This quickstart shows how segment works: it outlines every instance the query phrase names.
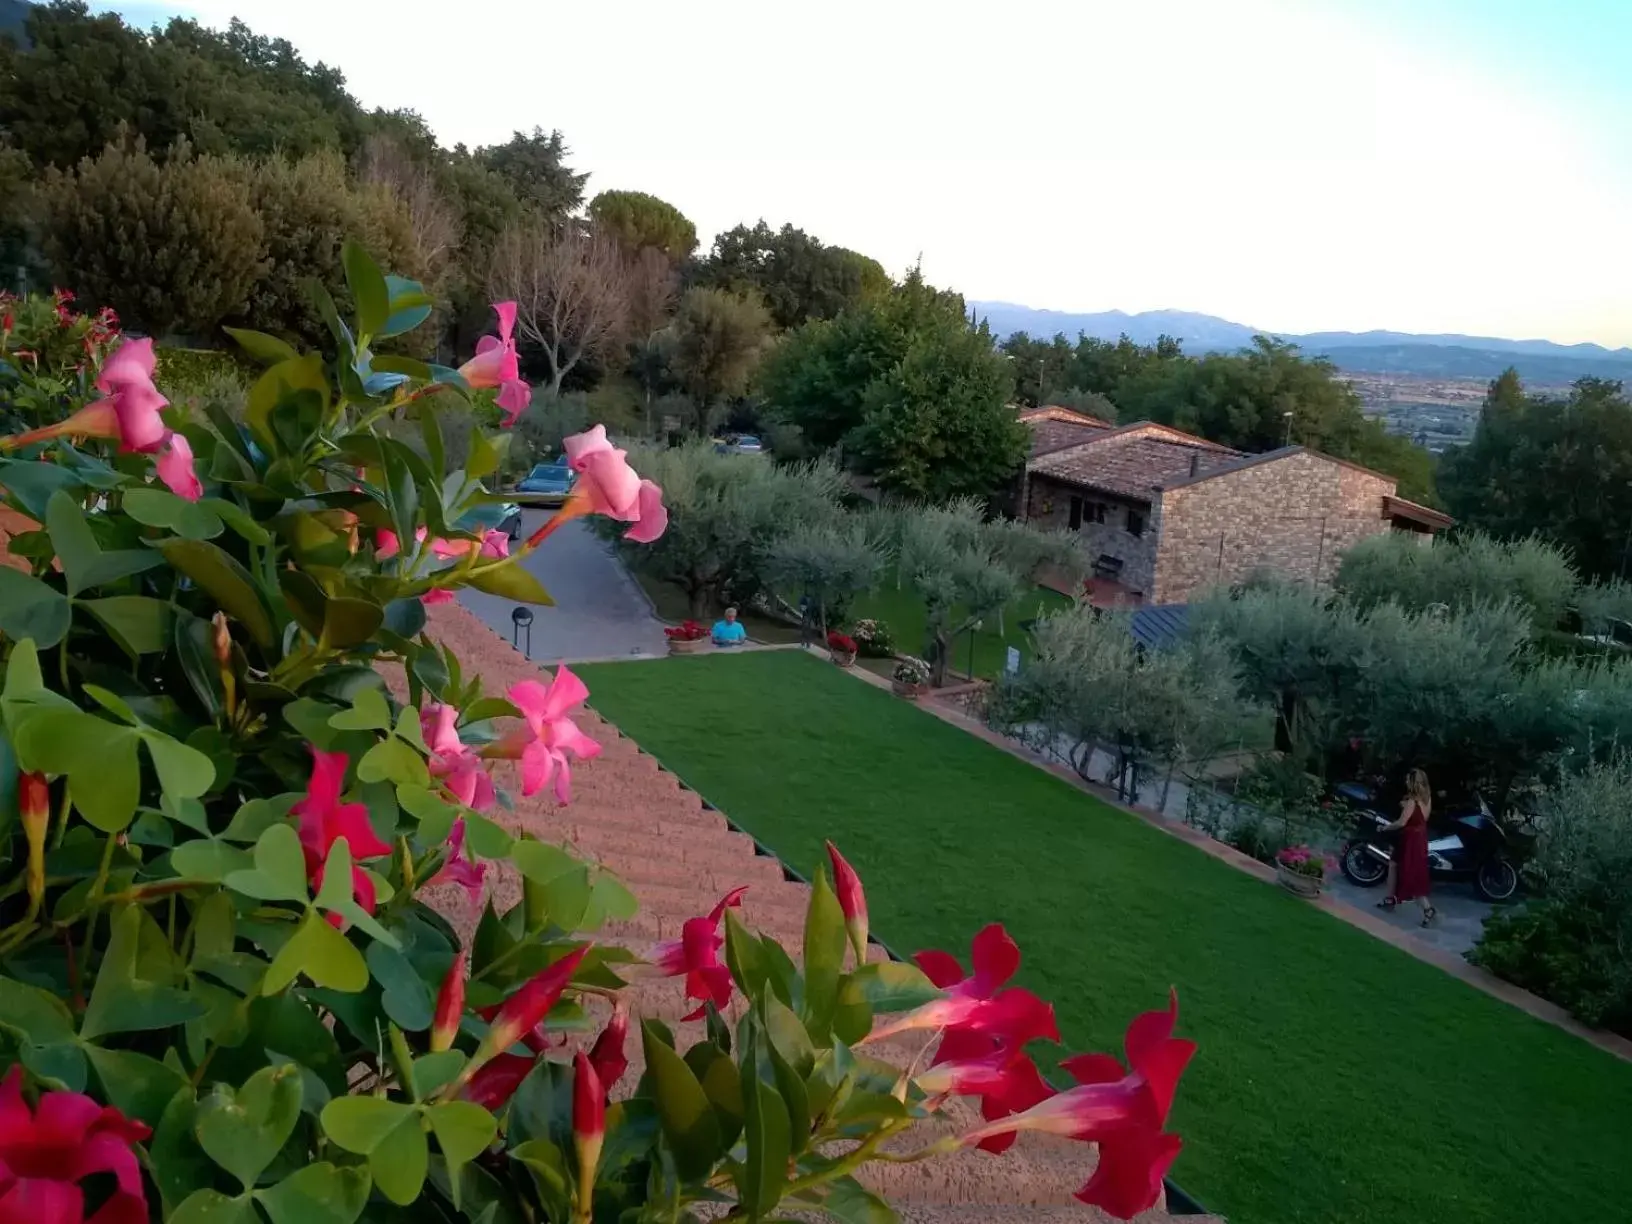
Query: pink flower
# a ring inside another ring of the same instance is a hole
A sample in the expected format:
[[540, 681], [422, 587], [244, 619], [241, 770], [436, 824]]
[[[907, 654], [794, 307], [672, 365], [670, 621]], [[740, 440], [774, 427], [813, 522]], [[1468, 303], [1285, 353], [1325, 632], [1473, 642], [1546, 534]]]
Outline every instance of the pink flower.
[[458, 713], [452, 706], [433, 702], [421, 709], [421, 726], [430, 754], [428, 764], [431, 775], [441, 779], [451, 794], [462, 804], [477, 811], [488, 811], [496, 801], [495, 789], [482, 761], [475, 751], [461, 742], [455, 725]]
[[150, 452], [159, 449], [168, 434], [160, 414], [168, 402], [157, 390], [152, 381], [156, 363], [152, 339], [126, 339], [104, 364], [96, 381], [96, 387], [110, 397], [116, 418], [121, 450]]
[[503, 425], [507, 427], [513, 424], [530, 402], [530, 387], [519, 376], [518, 354], [513, 337], [517, 304], [512, 300], [493, 304], [499, 323], [499, 336], [485, 335], [477, 343], [475, 356], [458, 370], [471, 387], [477, 389], [499, 388], [497, 404], [504, 413]]
[[[467, 539], [439, 539], [432, 542], [432, 549], [436, 556], [443, 559], [462, 557], [478, 546], [476, 541]], [[509, 555], [509, 538], [504, 532], [497, 530], [489, 530], [480, 543], [479, 557], [501, 558]]]
[[46, 1224], [81, 1224], [85, 1219], [82, 1179], [102, 1174], [112, 1174], [113, 1191], [88, 1224], [147, 1224], [148, 1212], [140, 1167], [133, 1146], [149, 1138], [150, 1128], [80, 1093], [50, 1091], [42, 1093], [32, 1112], [22, 1096], [23, 1067], [15, 1063], [0, 1084], [0, 1220]]
[[444, 865], [431, 882], [456, 884], [463, 888], [472, 903], [479, 905], [482, 899], [487, 865], [473, 859], [465, 849], [466, 828], [464, 818], [458, 818], [454, 822], [446, 843], [449, 855]]
[[518, 378], [511, 378], [504, 381], [496, 398], [497, 405], [504, 413], [500, 427], [511, 427], [531, 402], [531, 389], [526, 382]]
[[589, 1052], [589, 1061], [596, 1071], [599, 1080], [604, 1089], [609, 1093], [628, 1068], [625, 1046], [629, 1023], [629, 1012], [627, 1003], [621, 997], [615, 1002], [612, 1016]]
[[527, 722], [487, 750], [487, 755], [505, 759], [520, 759], [523, 797], [534, 795], [554, 778], [554, 792], [559, 803], [570, 802], [570, 768], [568, 758], [590, 759], [600, 754], [601, 746], [579, 730], [568, 713], [588, 697], [587, 687], [564, 665], [558, 667], [548, 688], [536, 681], [522, 681], [508, 690], [507, 697], [521, 712]]
[[[348, 762], [347, 754], [340, 752], [324, 752], [313, 747], [314, 765], [306, 796], [290, 809], [299, 822], [299, 835], [309, 880], [320, 890], [328, 854], [336, 841], [345, 839], [353, 859], [352, 878], [354, 899], [367, 912], [372, 913], [375, 907], [375, 889], [372, 881], [358, 864], [361, 860], [390, 854], [392, 848], [376, 835], [369, 821], [367, 809], [362, 803], [341, 803], [340, 798]], [[337, 926], [342, 924], [338, 915], [330, 914], [329, 920]]]
[[420, 597], [423, 605], [427, 607], [454, 602], [456, 597], [452, 590], [437, 588], [426, 592]]
[[709, 1002], [722, 1012], [731, 998], [732, 980], [728, 968], [720, 961], [718, 953], [725, 940], [719, 929], [726, 908], [740, 907], [742, 895], [747, 891], [746, 885], [725, 895], [707, 916], [688, 919], [683, 925], [681, 940], [659, 943], [653, 950], [651, 959], [663, 976], [672, 977], [684, 976], [686, 980], [686, 998], [699, 1000], [699, 1006], [681, 1019], [688, 1022], [705, 1016]]
[[1162, 1133], [1181, 1074], [1195, 1050], [1194, 1042], [1171, 1038], [1177, 1015], [1176, 995], [1170, 995], [1169, 1009], [1138, 1015], [1126, 1031], [1125, 1048], [1130, 1070], [1109, 1054], [1086, 1054], [1066, 1060], [1062, 1065], [1080, 1084], [1025, 1110], [987, 1123], [963, 1136], [964, 1144], [1027, 1129], [1099, 1144], [1099, 1161], [1090, 1180], [1075, 1194], [1080, 1200], [1124, 1220], [1152, 1207], [1161, 1193], [1162, 1180], [1182, 1146], [1178, 1136]]
[[[381, 528], [376, 531], [375, 542], [376, 542], [375, 555], [377, 560], [392, 559], [400, 554], [400, 540], [396, 533], [389, 529]], [[427, 528], [421, 526], [416, 532], [416, 540], [423, 543], [427, 536]]]
[[835, 890], [845, 921], [847, 931], [859, 965], [865, 961], [868, 935], [868, 913], [864, 892], [858, 875], [839, 852], [832, 842], [828, 841], [826, 846], [833, 869]]
[[597, 514], [632, 524], [624, 538], [647, 544], [659, 538], [667, 527], [668, 517], [661, 490], [653, 481], [641, 479], [627, 463], [627, 451], [610, 445], [603, 426], [598, 424], [591, 429], [563, 440], [568, 464], [579, 475], [564, 505], [526, 543], [531, 550], [567, 521], [585, 514]]
[[193, 453], [190, 444], [185, 436], [179, 433], [171, 433], [166, 444], [160, 452], [156, 462], [157, 472], [161, 480], [172, 492], [188, 501], [197, 502], [203, 495], [203, 486], [196, 472]]
[[966, 978], [959, 962], [948, 953], [932, 950], [915, 954], [913, 960], [935, 985], [955, 995], [966, 995], [977, 998], [989, 998], [1012, 977], [1019, 967], [1020, 955], [1018, 947], [1000, 923], [987, 926], [978, 933], [972, 944], [973, 973]]

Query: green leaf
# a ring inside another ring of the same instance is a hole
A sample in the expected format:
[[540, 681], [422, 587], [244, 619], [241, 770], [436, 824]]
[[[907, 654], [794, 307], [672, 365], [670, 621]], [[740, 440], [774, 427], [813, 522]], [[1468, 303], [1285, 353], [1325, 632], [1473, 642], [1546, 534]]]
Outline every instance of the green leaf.
[[681, 1179], [690, 1181], [705, 1176], [724, 1150], [718, 1121], [701, 1084], [692, 1070], [675, 1050], [663, 1041], [650, 1022], [642, 1022], [643, 1045], [659, 1118]]
[[212, 838], [201, 838], [182, 843], [171, 852], [171, 865], [181, 877], [220, 884], [230, 874], [250, 871], [253, 861], [248, 852]]
[[302, 1079], [299, 1068], [293, 1062], [258, 1070], [235, 1093], [229, 1085], [218, 1082], [198, 1106], [194, 1128], [195, 1137], [211, 1159], [237, 1179], [247, 1191], [253, 1188], [261, 1173], [274, 1161], [299, 1120], [303, 1095]]
[[388, 439], [382, 439], [380, 443], [387, 507], [393, 529], [406, 551], [415, 537], [419, 504], [419, 494], [404, 447]]
[[385, 279], [377, 264], [362, 245], [354, 239], [348, 238], [342, 247], [342, 261], [346, 278], [356, 309], [356, 321], [359, 337], [377, 335], [386, 323], [389, 312], [390, 298]]
[[894, 1210], [880, 1197], [864, 1187], [852, 1177], [845, 1176], [829, 1184], [821, 1201], [822, 1208], [842, 1224], [898, 1224], [899, 1218]]
[[142, 737], [165, 795], [176, 800], [194, 798], [208, 794], [216, 779], [216, 766], [209, 756], [158, 731], [148, 728], [143, 730]]
[[271, 534], [256, 521], [250, 513], [235, 503], [219, 498], [206, 498], [197, 504], [213, 511], [226, 525], [247, 542], [259, 545], [268, 544], [271, 540]]
[[440, 846], [447, 839], [459, 810], [443, 801], [423, 786], [400, 785], [395, 789], [399, 805], [419, 822], [417, 837], [427, 847]]
[[74, 471], [47, 461], [0, 459], [0, 492], [6, 493], [31, 517], [37, 521], [43, 521], [50, 498], [57, 491], [83, 488], [83, 481]]
[[131, 657], [164, 652], [170, 642], [172, 631], [172, 609], [167, 602], [150, 597], [127, 595], [82, 601], [82, 606], [93, 615]]
[[216, 545], [205, 541], [171, 538], [159, 542], [157, 547], [172, 567], [193, 581], [215, 599], [231, 618], [242, 624], [258, 645], [269, 648], [274, 644], [275, 636], [271, 617], [250, 575], [236, 560]]
[[701, 1041], [686, 1052], [685, 1061], [697, 1077], [715, 1112], [721, 1128], [722, 1146], [729, 1149], [741, 1134], [745, 1113], [739, 1072], [731, 1058], [718, 1047]]
[[511, 1156], [525, 1166], [532, 1177], [546, 1220], [567, 1220], [570, 1215], [572, 1194], [566, 1162], [560, 1149], [548, 1138], [535, 1138], [522, 1143], [512, 1150]]
[[52, 708], [33, 712], [12, 730], [18, 759], [25, 769], [52, 774], [68, 774], [73, 805], [95, 826], [109, 833], [122, 831], [135, 816], [140, 794], [140, 768], [136, 750], [141, 734], [134, 728], [117, 725], [78, 710]]
[[776, 1050], [793, 1069], [801, 1080], [810, 1074], [815, 1065], [816, 1053], [811, 1040], [796, 1014], [778, 999], [769, 995], [761, 1003], [761, 1013], [770, 1048]]
[[484, 592], [520, 602], [553, 607], [554, 600], [538, 580], [516, 559], [493, 568], [473, 571], [467, 578], [467, 584]]
[[480, 430], [473, 430], [471, 437], [470, 449], [466, 465], [466, 474], [471, 481], [478, 481], [498, 470], [509, 447], [510, 434], [490, 435]]
[[464, 1101], [449, 1101], [430, 1106], [426, 1112], [433, 1131], [450, 1166], [456, 1167], [469, 1162], [488, 1148], [497, 1134], [497, 1119], [480, 1105]]
[[0, 1031], [17, 1034], [19, 1053], [24, 1064], [37, 1076], [57, 1081], [64, 1090], [80, 1092], [85, 1086], [85, 1061], [74, 1032], [72, 1016], [63, 1002], [39, 988], [0, 977]]
[[186, 538], [207, 539], [219, 535], [224, 528], [223, 520], [207, 503], [190, 501], [166, 490], [151, 486], [136, 486], [125, 491], [121, 504], [125, 512], [138, 522], [148, 526], [169, 529]]
[[31, 639], [41, 648], [55, 647], [66, 636], [72, 617], [71, 604], [63, 594], [39, 579], [6, 566], [0, 566], [0, 634], [14, 641]]
[[[394, 275], [386, 275], [385, 280], [387, 288], [389, 317], [375, 335], [384, 338], [398, 335], [418, 327], [431, 313], [433, 302], [418, 282]], [[429, 367], [420, 361], [413, 364], [424, 368], [423, 374], [403, 367], [409, 359], [395, 357], [388, 359], [383, 357], [375, 359], [375, 368], [402, 371], [421, 381], [430, 381], [432, 376]]]
[[377, 940], [368, 947], [366, 962], [373, 977], [382, 987], [381, 1004], [388, 1018], [405, 1031], [420, 1032], [429, 1028], [433, 1017], [435, 1002], [430, 988], [404, 954]]
[[589, 904], [582, 921], [584, 930], [596, 930], [608, 919], [626, 921], [632, 918], [638, 911], [638, 901], [632, 892], [619, 880], [608, 871], [596, 871], [591, 884]]
[[248, 1197], [229, 1197], [215, 1190], [206, 1188], [197, 1191], [186, 1199], [169, 1218], [168, 1224], [259, 1224], [257, 1213]]
[[749, 931], [738, 916], [734, 908], [727, 908], [724, 915], [726, 964], [739, 988], [749, 1000], [757, 1000], [769, 976], [762, 940]]
[[357, 1167], [338, 1168], [329, 1162], [320, 1162], [297, 1170], [272, 1187], [257, 1191], [255, 1196], [274, 1224], [354, 1224], [367, 1202], [371, 1186], [368, 1171]]
[[276, 438], [271, 423], [273, 411], [279, 404], [303, 391], [314, 392], [325, 409], [330, 399], [330, 390], [321, 354], [311, 354], [286, 359], [266, 370], [251, 388], [246, 405], [244, 419], [264, 448], [276, 451]]
[[297, 931], [279, 950], [268, 970], [262, 986], [263, 995], [276, 995], [303, 973], [317, 986], [328, 987], [344, 993], [356, 993], [368, 987], [369, 975], [363, 956], [353, 944], [314, 909], [306, 915]]
[[258, 841], [268, 828], [285, 820], [297, 796], [290, 794], [273, 799], [267, 798], [250, 799], [240, 806], [221, 836], [226, 840], [252, 843]]
[[298, 351], [285, 341], [267, 333], [253, 330], [230, 327], [222, 327], [224, 331], [236, 341], [251, 357], [265, 365], [272, 366], [284, 361], [298, 358]]
[[361, 1155], [369, 1155], [404, 1121], [417, 1113], [413, 1106], [379, 1097], [365, 1096], [336, 1097], [322, 1109], [320, 1121], [324, 1134], [342, 1149]]
[[377, 743], [365, 753], [358, 763], [357, 776], [362, 783], [373, 783], [387, 781], [406, 786], [425, 786], [430, 778], [424, 759], [409, 745], [393, 736]]
[[[795, 1155], [803, 1151], [810, 1137], [811, 1110], [803, 1077], [814, 1064], [814, 1054], [809, 1052], [809, 1062], [802, 1070], [778, 1048], [776, 1037], [772, 1035], [761, 1047], [768, 1059], [778, 1094], [787, 1111], [791, 1149]], [[784, 1042], [808, 1054], [804, 1033], [793, 1013], [773, 997], [768, 997], [761, 1003], [767, 1017], [766, 1028], [768, 1033], [773, 1023], [782, 1030]], [[771, 1012], [779, 1008], [774, 1021], [769, 1018]]]
[[384, 610], [380, 605], [363, 599], [336, 596], [328, 599], [324, 611], [322, 637], [332, 649], [347, 650], [370, 640], [383, 624]]
[[943, 993], [914, 965], [908, 962], [886, 961], [868, 963], [859, 967], [846, 978], [841, 994], [841, 1001], [863, 1000], [878, 1012], [885, 1013], [911, 1010], [942, 997]]
[[151, 1170], [166, 1209], [172, 1212], [193, 1193], [212, 1184], [217, 1175], [215, 1166], [198, 1144], [192, 1130], [196, 1112], [194, 1091], [190, 1084], [184, 1084], [167, 1105], [148, 1145]]
[[466, 1055], [456, 1048], [444, 1051], [422, 1055], [414, 1060], [413, 1067], [415, 1081], [423, 1097], [432, 1098], [443, 1087], [454, 1080], [463, 1068], [467, 1060]]
[[78, 595], [88, 584], [88, 573], [102, 552], [82, 508], [68, 492], [60, 489], [52, 494], [47, 504], [45, 524], [65, 576], [69, 596]]
[[101, 1084], [106, 1101], [129, 1117], [136, 1118], [154, 1127], [159, 1123], [169, 1103], [188, 1082], [180, 1072], [149, 1056], [131, 1051], [107, 1049], [86, 1042], [84, 1049]]
[[743, 1041], [742, 1060], [746, 1150], [739, 1187], [743, 1204], [748, 1208], [750, 1219], [760, 1219], [776, 1206], [785, 1188], [791, 1145], [790, 1123], [787, 1110], [774, 1088], [759, 1073], [759, 1042], [763, 1039], [750, 1028]]
[[417, 1110], [384, 1137], [374, 1150], [369, 1163], [376, 1187], [391, 1202], [404, 1206], [411, 1204], [419, 1197], [428, 1171], [428, 1144], [421, 1117]]
[[806, 1025], [814, 1042], [824, 1045], [830, 1032], [847, 943], [847, 937], [842, 910], [823, 870], [818, 870], [813, 880], [804, 933], [804, 957], [805, 979], [804, 1014]]
[[255, 843], [253, 870], [230, 873], [224, 881], [227, 887], [260, 900], [280, 900], [307, 901], [308, 893], [303, 853], [296, 830], [285, 822], [266, 827]]
[[359, 691], [354, 698], [350, 708], [336, 712], [328, 720], [330, 726], [343, 730], [390, 730], [392, 725], [391, 713], [384, 694], [378, 689], [370, 687]]
[[171, 984], [170, 974], [157, 980], [139, 975], [143, 960], [144, 934], [169, 952], [169, 946], [162, 932], [141, 906], [129, 905], [122, 907], [113, 919], [111, 935], [79, 1033], [86, 1042], [108, 1034], [167, 1028], [202, 1015], [204, 1009], [185, 993]]

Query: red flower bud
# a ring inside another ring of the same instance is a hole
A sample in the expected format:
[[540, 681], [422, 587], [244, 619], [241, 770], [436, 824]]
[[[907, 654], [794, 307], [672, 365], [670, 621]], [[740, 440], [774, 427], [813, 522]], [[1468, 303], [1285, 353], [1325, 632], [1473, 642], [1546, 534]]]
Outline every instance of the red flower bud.
[[865, 896], [859, 877], [830, 840], [826, 845], [833, 869], [835, 889], [845, 920], [847, 931], [859, 965], [865, 962], [869, 923]]
[[621, 1078], [628, 1066], [625, 1050], [629, 1019], [628, 1007], [620, 998], [615, 1005], [613, 1013], [607, 1025], [597, 1039], [589, 1054], [589, 1059], [604, 1090], [609, 1092]]
[[496, 1114], [500, 1112], [536, 1064], [533, 1058], [519, 1055], [501, 1054], [495, 1057], [471, 1077], [461, 1093], [463, 1099], [471, 1101]]
[[605, 1091], [593, 1065], [583, 1052], [579, 1050], [574, 1059], [572, 1118], [574, 1144], [578, 1158], [578, 1219], [591, 1219], [595, 1176], [605, 1135]]
[[459, 955], [451, 966], [439, 989], [430, 1035], [430, 1048], [432, 1052], [442, 1052], [450, 1049], [457, 1033], [464, 1010], [466, 985], [466, 968], [463, 956]]
[[499, 1007], [488, 1032], [460, 1077], [460, 1086], [467, 1084], [476, 1070], [496, 1055], [505, 1051], [538, 1026], [558, 1000], [591, 945], [585, 944], [541, 971], [516, 991]]
[[28, 847], [27, 888], [32, 908], [36, 910], [45, 888], [45, 845], [50, 822], [50, 802], [48, 782], [42, 773], [25, 773], [19, 776], [18, 803]]

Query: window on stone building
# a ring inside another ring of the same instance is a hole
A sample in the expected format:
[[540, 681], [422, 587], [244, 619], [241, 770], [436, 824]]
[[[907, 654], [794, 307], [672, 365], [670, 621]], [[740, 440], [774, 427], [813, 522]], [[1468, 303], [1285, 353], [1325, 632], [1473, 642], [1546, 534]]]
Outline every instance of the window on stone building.
[[1134, 536], [1142, 536], [1145, 528], [1145, 517], [1143, 513], [1130, 508], [1127, 512], [1127, 531]]
[[1106, 505], [1101, 502], [1089, 502], [1085, 508], [1086, 521], [1097, 524], [1103, 524], [1106, 520]]
[[1083, 519], [1084, 502], [1080, 497], [1071, 497], [1069, 507], [1069, 528], [1073, 530], [1080, 529]]

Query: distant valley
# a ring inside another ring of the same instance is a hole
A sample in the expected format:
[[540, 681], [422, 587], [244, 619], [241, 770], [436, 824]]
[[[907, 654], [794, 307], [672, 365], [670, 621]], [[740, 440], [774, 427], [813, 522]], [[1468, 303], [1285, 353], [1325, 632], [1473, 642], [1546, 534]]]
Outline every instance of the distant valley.
[[[1439, 380], [1489, 380], [1514, 365], [1526, 382], [1538, 387], [1564, 386], [1581, 377], [1594, 376], [1632, 380], [1632, 348], [1609, 349], [1595, 344], [1564, 345], [1544, 340], [1519, 340], [1451, 334], [1425, 335], [1387, 331], [1362, 332], [1266, 333], [1296, 344], [1308, 355], [1324, 355], [1342, 370], [1353, 373]], [[1148, 344], [1165, 334], [1181, 339], [1187, 352], [1231, 351], [1249, 344], [1259, 329], [1205, 314], [1182, 311], [1072, 313], [1037, 309], [1008, 303], [970, 302], [970, 308], [1001, 337], [1019, 330], [1043, 339], [1060, 332], [1073, 340], [1079, 333], [1110, 341], [1125, 333], [1135, 342]]]

